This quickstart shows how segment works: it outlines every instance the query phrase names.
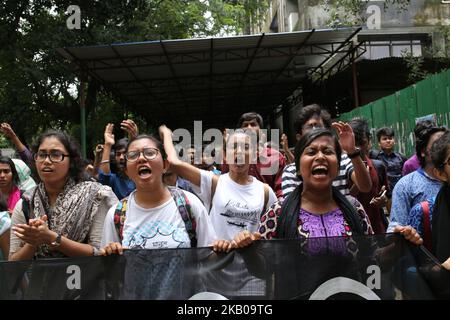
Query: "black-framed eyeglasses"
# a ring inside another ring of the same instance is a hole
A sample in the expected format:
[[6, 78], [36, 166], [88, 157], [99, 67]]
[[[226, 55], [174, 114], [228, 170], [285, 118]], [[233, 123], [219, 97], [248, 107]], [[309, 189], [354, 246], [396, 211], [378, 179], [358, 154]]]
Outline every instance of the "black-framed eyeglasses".
[[153, 148], [149, 147], [151, 148], [145, 148], [141, 150], [143, 151], [128, 151], [125, 155], [126, 160], [129, 162], [134, 162], [138, 160], [141, 154], [142, 153], [145, 159], [148, 160], [152, 160], [156, 158], [159, 152], [158, 148]]
[[47, 158], [48, 157], [52, 163], [55, 163], [62, 162], [66, 156], [67, 157], [70, 158], [70, 155], [66, 154], [64, 154], [61, 152], [60, 152], [57, 151], [48, 153], [44, 152], [39, 152], [34, 154], [34, 160], [38, 162], [44, 162]]

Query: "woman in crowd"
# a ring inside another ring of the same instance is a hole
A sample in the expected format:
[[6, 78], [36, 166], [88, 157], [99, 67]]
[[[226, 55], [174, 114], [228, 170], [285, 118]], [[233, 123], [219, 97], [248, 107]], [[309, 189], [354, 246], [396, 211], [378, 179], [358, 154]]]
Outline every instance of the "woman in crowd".
[[121, 201], [118, 206], [111, 207], [106, 217], [102, 240], [102, 254], [123, 253], [123, 247], [130, 248], [154, 249], [156, 248], [205, 247], [213, 244], [216, 236], [209, 217], [205, 208], [201, 202], [195, 195], [177, 188], [169, 188], [163, 182], [163, 174], [168, 170], [169, 164], [166, 154], [162, 145], [156, 138], [146, 135], [139, 135], [129, 143], [125, 151], [126, 167], [126, 174], [136, 185], [136, 189], [126, 199]]
[[[126, 168], [125, 173], [136, 184], [136, 189], [127, 197], [111, 208], [106, 217], [102, 240], [102, 255], [123, 254], [123, 249], [158, 249], [204, 247], [213, 245], [214, 249], [218, 249], [215, 243], [216, 235], [207, 212], [200, 200], [193, 194], [178, 188], [166, 186], [163, 181], [163, 176], [169, 167], [169, 163], [161, 143], [156, 138], [146, 135], [139, 135], [129, 143], [125, 151]], [[183, 271], [183, 263], [187, 257], [187, 251], [179, 251], [173, 252], [166, 250], [155, 253], [138, 250], [133, 250], [127, 255], [128, 267], [125, 271], [125, 285], [121, 294], [122, 299], [179, 299], [184, 296], [183, 291], [188, 287], [180, 285], [186, 281]], [[156, 279], [150, 274], [135, 272], [141, 268], [149, 268], [161, 275]]]
[[219, 239], [232, 240], [236, 234], [243, 230], [256, 231], [258, 227], [261, 214], [278, 199], [271, 188], [248, 174], [249, 167], [252, 160], [252, 155], [256, 155], [251, 144], [251, 137], [243, 130], [239, 129], [227, 137], [226, 157], [229, 164], [229, 172], [221, 175], [216, 175], [210, 171], [200, 169], [186, 162], [179, 160], [173, 144], [171, 130], [164, 126], [160, 126], [160, 134], [164, 143], [164, 147], [167, 153], [171, 168], [177, 174], [191, 182], [196, 193], [203, 202], [210, 213], [211, 219]]
[[[303, 136], [297, 144], [295, 150], [295, 163], [301, 179], [303, 183], [296, 188], [293, 193], [282, 205], [277, 201], [262, 217], [259, 232], [252, 234], [247, 232], [239, 234], [235, 239], [237, 247], [242, 247], [259, 238], [268, 239], [276, 238], [281, 239], [291, 239], [321, 237], [346, 236], [369, 234], [373, 233], [369, 220], [360, 203], [354, 198], [350, 197], [346, 198], [331, 185], [338, 172], [338, 166], [341, 155], [341, 148], [337, 139], [328, 129], [316, 129]], [[421, 241], [420, 237], [412, 227], [399, 227], [396, 231], [403, 233], [407, 239], [417, 242]]]
[[11, 221], [10, 216], [5, 198], [3, 195], [0, 195], [0, 261], [4, 260], [8, 260], [9, 249], [10, 239], [10, 231]]
[[[229, 165], [229, 172], [219, 176], [210, 171], [200, 169], [186, 162], [179, 160], [172, 141], [172, 133], [166, 126], [161, 126], [160, 131], [172, 170], [192, 184], [194, 190], [209, 211], [212, 223], [219, 240], [216, 246], [222, 250], [227, 250], [229, 241], [237, 234], [243, 230], [256, 231], [259, 225], [260, 218], [265, 209], [277, 200], [276, 195], [270, 187], [249, 174], [250, 163], [256, 163], [256, 135], [252, 138], [250, 134], [240, 128], [226, 137], [226, 158]], [[233, 264], [223, 267], [220, 273], [212, 273], [207, 275], [215, 287], [209, 287], [207, 291], [214, 291], [229, 296], [247, 296], [257, 294], [253, 288], [264, 288], [262, 281], [250, 275], [243, 266], [243, 261], [235, 257]], [[260, 295], [265, 292], [261, 289]]]
[[15, 166], [13, 161], [9, 157], [1, 156], [0, 159], [0, 192], [7, 200], [7, 209], [11, 214], [16, 204], [20, 198], [21, 194], [18, 186], [20, 182], [18, 174]]
[[12, 228], [10, 252], [10, 260], [27, 260], [35, 258], [91, 256], [96, 254], [100, 246], [102, 229], [107, 210], [118, 200], [110, 188], [95, 182], [83, 181], [83, 161], [78, 146], [71, 137], [60, 131], [50, 130], [39, 136], [32, 148], [35, 169], [40, 180], [37, 186], [27, 191], [17, 203], [12, 216]]
[[[278, 276], [274, 280], [274, 289], [278, 297], [291, 298], [308, 298], [320, 282], [323, 274], [342, 276], [344, 271], [354, 275], [354, 260], [358, 258], [359, 245], [372, 247], [370, 239], [355, 242], [355, 236], [369, 235], [373, 233], [369, 220], [361, 204], [353, 197], [344, 195], [331, 184], [338, 174], [341, 155], [341, 148], [337, 139], [329, 129], [320, 128], [312, 130], [301, 137], [295, 148], [295, 163], [298, 174], [302, 182], [282, 204], [276, 203], [262, 216], [259, 231], [254, 233], [246, 231], [239, 233], [232, 242], [231, 247], [244, 248], [257, 239], [301, 239], [299, 251], [297, 241], [288, 246], [278, 248], [275, 243], [273, 248], [261, 244], [253, 250], [241, 252], [251, 272], [261, 278], [271, 279], [273, 271], [277, 270]], [[420, 238], [411, 227], [400, 229], [408, 240], [420, 242]], [[303, 270], [310, 269], [316, 271], [306, 274], [283, 273], [282, 270]], [[339, 259], [341, 274], [335, 267], [336, 259]], [[293, 250], [297, 250], [298, 255], [289, 255]], [[364, 271], [365, 265], [360, 265]], [[330, 263], [325, 262], [330, 258]], [[349, 269], [345, 267], [348, 263]]]
[[434, 173], [437, 178], [443, 182], [442, 187], [436, 196], [429, 199], [414, 206], [410, 212], [408, 224], [417, 229], [419, 233], [425, 241], [425, 245], [438, 259], [444, 266], [450, 269], [450, 131], [446, 131], [439, 139], [435, 141], [431, 149], [431, 157], [434, 167]]

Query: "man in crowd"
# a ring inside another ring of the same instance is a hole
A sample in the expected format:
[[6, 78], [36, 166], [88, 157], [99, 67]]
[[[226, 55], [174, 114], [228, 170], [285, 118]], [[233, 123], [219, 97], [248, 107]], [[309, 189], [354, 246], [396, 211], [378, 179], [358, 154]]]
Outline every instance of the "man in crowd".
[[[336, 124], [335, 126], [339, 134], [341, 145], [344, 151], [341, 158], [338, 177], [334, 180], [333, 185], [339, 189], [345, 195], [350, 195], [350, 182], [353, 182], [360, 191], [368, 193], [371, 189], [371, 179], [368, 171], [361, 157], [361, 150], [355, 146], [355, 142], [353, 132], [350, 126], [341, 124]], [[296, 137], [298, 141], [305, 133], [316, 128], [331, 128], [331, 117], [329, 113], [316, 104], [303, 107], [300, 111], [295, 121]], [[285, 199], [301, 182], [297, 174], [295, 163], [286, 166], [283, 172], [282, 179], [282, 191]]]

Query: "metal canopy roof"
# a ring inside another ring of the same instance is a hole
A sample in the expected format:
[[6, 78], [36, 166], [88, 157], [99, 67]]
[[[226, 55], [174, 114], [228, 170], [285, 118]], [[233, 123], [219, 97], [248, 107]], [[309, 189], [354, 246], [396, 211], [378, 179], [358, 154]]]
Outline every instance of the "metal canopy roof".
[[150, 122], [158, 123], [165, 122], [174, 128], [179, 127], [192, 128], [194, 120], [203, 120], [203, 128], [233, 126], [241, 113], [254, 110], [266, 115], [279, 105], [299, 87], [304, 79], [309, 76], [317, 79], [326, 74], [346, 67], [343, 63], [355, 50], [352, 39], [361, 28], [346, 28], [334, 30], [316, 30], [288, 33], [280, 33], [218, 38], [155, 41], [80, 47], [68, 47], [58, 49], [59, 53], [76, 64], [78, 71], [88, 75], [116, 97], [126, 108], [142, 115]]

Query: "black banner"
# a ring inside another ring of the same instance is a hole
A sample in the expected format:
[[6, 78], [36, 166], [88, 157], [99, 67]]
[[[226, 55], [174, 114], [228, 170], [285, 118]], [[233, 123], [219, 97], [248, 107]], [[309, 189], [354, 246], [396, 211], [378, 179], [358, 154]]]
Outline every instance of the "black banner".
[[433, 299], [450, 297], [450, 272], [442, 268], [426, 249], [411, 245], [400, 236], [390, 235], [346, 238], [342, 237], [322, 238], [294, 241], [259, 241], [244, 249], [217, 254], [209, 248], [153, 250], [128, 250], [121, 256], [57, 259], [17, 262], [0, 262], [0, 299], [97, 299], [101, 300], [170, 299], [184, 300], [189, 299], [256, 299], [260, 300], [277, 299], [372, 299], [376, 300], [411, 299]]

